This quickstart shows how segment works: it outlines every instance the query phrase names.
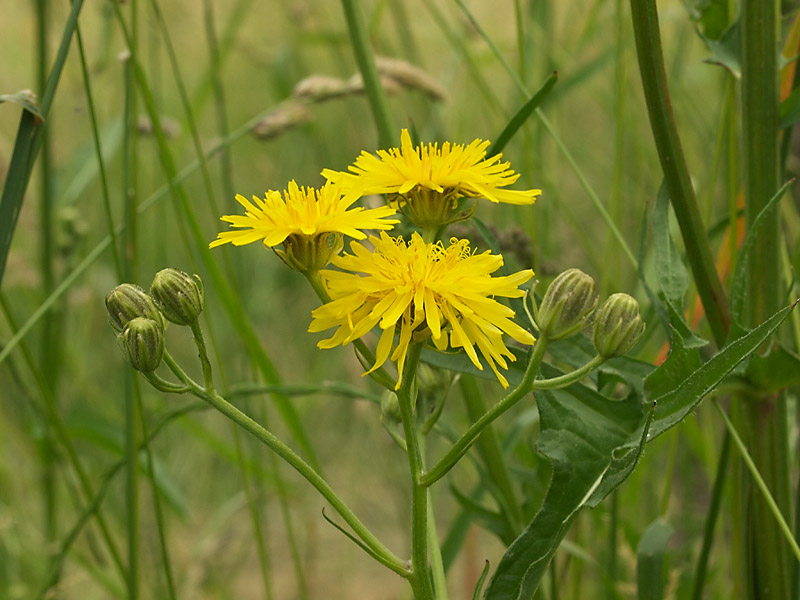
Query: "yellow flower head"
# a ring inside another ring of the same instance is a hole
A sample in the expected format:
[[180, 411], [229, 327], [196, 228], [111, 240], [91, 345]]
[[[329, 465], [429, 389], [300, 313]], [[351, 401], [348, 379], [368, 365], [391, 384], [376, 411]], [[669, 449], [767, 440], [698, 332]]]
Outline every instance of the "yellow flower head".
[[285, 252], [275, 250], [291, 267], [301, 271], [318, 269], [328, 263], [333, 249], [335, 255], [342, 248], [341, 236], [345, 235], [362, 240], [367, 236], [361, 231], [367, 229], [389, 230], [399, 221], [385, 218], [395, 214], [395, 210], [389, 207], [366, 209], [362, 207], [350, 208], [357, 198], [343, 196], [339, 188], [328, 182], [322, 188], [300, 187], [292, 180], [283, 194], [273, 190], [268, 191], [263, 199], [253, 196], [253, 204], [240, 194], [235, 198], [245, 209], [245, 215], [222, 216], [221, 220], [225, 221], [238, 230], [222, 232], [208, 246], [212, 248], [228, 243], [239, 246], [261, 240], [265, 246], [273, 248], [283, 243]]
[[402, 208], [408, 205], [409, 216], [419, 226], [433, 225], [446, 223], [456, 207], [456, 200], [463, 196], [487, 199], [491, 201], [522, 205], [534, 203], [541, 190], [535, 189], [522, 191], [502, 189], [516, 181], [519, 175], [509, 168], [509, 162], [501, 162], [501, 153], [486, 159], [489, 142], [477, 139], [467, 145], [443, 143], [441, 148], [435, 143], [413, 147], [408, 131], [403, 129], [401, 135], [401, 147], [378, 151], [377, 156], [363, 151], [347, 172], [338, 172], [326, 169], [321, 173], [327, 179], [340, 185], [345, 195], [358, 197], [370, 194], [388, 194], [390, 203]]
[[[309, 331], [316, 332], [338, 327], [333, 336], [318, 343], [319, 348], [330, 348], [350, 342], [364, 335], [377, 325], [383, 330], [376, 349], [376, 361], [371, 370], [377, 369], [389, 358], [397, 363], [399, 389], [406, 355], [411, 339], [421, 340], [430, 335], [437, 349], [463, 348], [475, 366], [483, 369], [475, 348], [479, 350], [505, 388], [509, 382], [498, 372], [496, 364], [507, 369], [506, 357], [512, 361], [516, 359], [502, 341], [503, 332], [522, 343], [533, 344], [534, 336], [511, 320], [515, 312], [492, 297], [520, 297], [524, 293], [517, 287], [534, 276], [532, 270], [524, 270], [509, 276], [491, 277], [492, 273], [503, 265], [503, 257], [488, 252], [471, 254], [468, 241], [453, 238], [446, 249], [441, 243], [427, 244], [417, 232], [408, 243], [381, 232], [380, 237], [370, 237], [371, 249], [358, 242], [351, 242], [352, 254], [344, 254], [333, 259], [332, 264], [343, 271], [325, 270], [320, 272], [332, 301], [314, 310]], [[399, 329], [398, 342], [394, 341], [397, 325]]]

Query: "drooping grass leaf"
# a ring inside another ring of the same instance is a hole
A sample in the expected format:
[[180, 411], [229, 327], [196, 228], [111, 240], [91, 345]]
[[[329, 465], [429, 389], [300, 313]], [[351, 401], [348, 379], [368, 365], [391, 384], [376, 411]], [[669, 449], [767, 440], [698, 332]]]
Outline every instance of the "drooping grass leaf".
[[656, 520], [643, 533], [637, 548], [637, 599], [642, 600], [660, 600], [664, 597], [665, 579], [665, 566], [667, 545], [674, 530], [669, 524], [661, 520]]
[[554, 86], [558, 78], [557, 71], [550, 75], [542, 86], [516, 113], [490, 147], [487, 152], [487, 157], [491, 157], [501, 152], [505, 146], [538, 106], [543, 102]]
[[33, 114], [36, 118], [34, 124], [37, 125], [43, 123], [45, 119], [38, 102], [35, 96], [31, 90], [23, 90], [12, 94], [0, 94], [0, 103], [9, 102], [19, 105], [25, 110]]

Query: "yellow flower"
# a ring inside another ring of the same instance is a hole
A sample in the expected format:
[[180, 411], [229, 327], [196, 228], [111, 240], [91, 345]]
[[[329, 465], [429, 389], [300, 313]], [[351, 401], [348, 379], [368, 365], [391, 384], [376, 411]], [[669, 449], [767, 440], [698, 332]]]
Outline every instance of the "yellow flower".
[[[524, 270], [508, 276], [490, 277], [492, 273], [503, 265], [503, 257], [488, 252], [471, 254], [468, 241], [453, 238], [446, 249], [441, 243], [426, 244], [418, 233], [414, 233], [409, 243], [381, 232], [380, 237], [369, 237], [374, 251], [359, 242], [351, 242], [352, 254], [339, 255], [331, 262], [342, 271], [326, 269], [320, 272], [332, 301], [314, 310], [309, 331], [316, 332], [338, 327], [332, 337], [318, 343], [319, 348], [330, 348], [350, 342], [364, 335], [377, 325], [383, 330], [376, 348], [375, 370], [390, 359], [397, 362], [399, 389], [406, 354], [412, 338], [420, 342], [430, 335], [437, 349], [463, 348], [475, 366], [483, 369], [475, 348], [479, 350], [504, 387], [508, 386], [507, 380], [498, 372], [496, 364], [507, 370], [506, 358], [512, 361], [516, 359], [502, 341], [503, 332], [522, 343], [533, 344], [535, 338], [512, 320], [515, 311], [495, 300], [494, 296], [519, 297], [524, 293], [517, 287], [534, 276], [532, 270]], [[394, 340], [398, 324], [399, 328], [398, 342]]]
[[238, 230], [218, 233], [218, 238], [210, 243], [209, 247], [213, 248], [228, 243], [239, 246], [261, 240], [266, 247], [274, 247], [283, 243], [285, 252], [275, 250], [289, 266], [301, 271], [315, 270], [327, 264], [332, 254], [338, 254], [342, 247], [341, 236], [345, 235], [362, 240], [367, 236], [361, 231], [368, 229], [390, 230], [398, 220], [385, 218], [396, 214], [390, 206], [366, 210], [362, 207], [350, 208], [357, 198], [343, 196], [339, 188], [329, 182], [318, 190], [312, 187], [300, 187], [292, 180], [282, 195], [279, 191], [269, 190], [263, 199], [253, 196], [253, 204], [240, 194], [235, 199], [245, 208], [246, 214], [220, 217]]
[[403, 129], [401, 135], [401, 147], [378, 151], [377, 156], [363, 151], [347, 172], [338, 172], [327, 169], [321, 173], [325, 178], [341, 185], [344, 195], [357, 197], [370, 194], [388, 194], [390, 203], [406, 209], [411, 219], [419, 226], [437, 225], [447, 223], [456, 207], [456, 200], [463, 196], [487, 199], [491, 201], [522, 205], [533, 204], [542, 190], [513, 190], [501, 189], [515, 182], [520, 176], [509, 168], [509, 162], [500, 162], [501, 154], [485, 158], [489, 142], [477, 139], [467, 145], [443, 143], [441, 148], [435, 143], [413, 147], [408, 130]]

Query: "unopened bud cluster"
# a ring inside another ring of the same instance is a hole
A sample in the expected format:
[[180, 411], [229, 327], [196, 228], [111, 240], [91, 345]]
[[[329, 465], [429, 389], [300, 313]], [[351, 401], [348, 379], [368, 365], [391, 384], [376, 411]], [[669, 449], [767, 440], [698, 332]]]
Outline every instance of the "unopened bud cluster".
[[136, 285], [124, 283], [110, 291], [105, 300], [111, 326], [117, 333], [117, 338], [124, 355], [134, 368], [144, 373], [153, 373], [162, 361], [164, 350], [163, 334], [167, 320], [180, 325], [190, 325], [196, 322], [204, 307], [203, 283], [197, 275], [190, 275], [176, 269], [164, 269], [155, 276], [149, 293]]
[[549, 286], [538, 309], [534, 306], [534, 314], [535, 324], [541, 336], [549, 341], [554, 341], [572, 336], [594, 322], [592, 337], [597, 353], [604, 358], [620, 356], [631, 350], [643, 333], [645, 326], [640, 316], [638, 302], [629, 295], [622, 293], [613, 294], [596, 310], [598, 302], [593, 278], [580, 270], [572, 268], [559, 274]]

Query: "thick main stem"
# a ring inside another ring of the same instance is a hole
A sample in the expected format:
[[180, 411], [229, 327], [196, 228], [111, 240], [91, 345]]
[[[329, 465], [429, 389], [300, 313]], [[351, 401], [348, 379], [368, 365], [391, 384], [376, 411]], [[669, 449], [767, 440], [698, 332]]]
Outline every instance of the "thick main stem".
[[[780, 187], [779, 135], [778, 36], [778, 3], [774, 0], [744, 0], [741, 5], [742, 128], [745, 213], [748, 230], [752, 229], [756, 217]], [[744, 491], [736, 506], [741, 512], [733, 518], [744, 524], [744, 534], [738, 540], [745, 563], [739, 571], [750, 577], [739, 584], [744, 598], [787, 599], [790, 588], [790, 559], [787, 545], [764, 499], [739, 463], [736, 470], [737, 489]], [[743, 433], [753, 461], [785, 517], [790, 515], [787, 421], [785, 397], [756, 389], [754, 394], [739, 397], [736, 426]], [[776, 312], [781, 303], [779, 212], [773, 210], [759, 231], [749, 258], [744, 320], [746, 325], [755, 325]]]
[[402, 383], [397, 392], [410, 469], [412, 492], [412, 575], [411, 582], [416, 600], [434, 600], [434, 594], [429, 574], [428, 561], [428, 516], [427, 512], [428, 490], [420, 481], [423, 470], [423, 463], [415, 416], [416, 370], [422, 348], [422, 343], [412, 343], [408, 349], [405, 366], [402, 375]]
[[631, 0], [633, 26], [640, 72], [651, 126], [664, 177], [664, 182], [679, 225], [686, 249], [686, 253], [700, 298], [715, 339], [724, 339], [731, 319], [727, 299], [715, 267], [678, 134], [667, 86], [659, 30], [656, 0]]

